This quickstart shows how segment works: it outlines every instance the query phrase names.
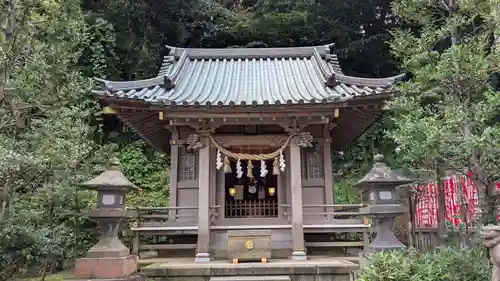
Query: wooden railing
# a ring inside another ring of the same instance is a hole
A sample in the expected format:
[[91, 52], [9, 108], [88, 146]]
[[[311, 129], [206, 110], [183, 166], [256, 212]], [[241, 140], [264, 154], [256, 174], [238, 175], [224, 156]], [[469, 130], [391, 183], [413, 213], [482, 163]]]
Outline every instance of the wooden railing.
[[[176, 207], [144, 207], [130, 208], [137, 212], [137, 216], [132, 219], [132, 227], [143, 227], [166, 226], [172, 222], [177, 221], [181, 224], [185, 224], [196, 225], [198, 217], [198, 206], [178, 206]], [[210, 206], [210, 212], [207, 214], [212, 222], [218, 215], [218, 209], [222, 206], [216, 205], [218, 206]]]
[[[330, 205], [327, 204], [323, 205], [304, 205], [304, 216], [321, 216], [330, 219], [342, 219], [357, 218], [362, 219], [361, 217], [362, 215], [359, 210], [361, 208], [365, 206], [362, 204], [332, 204]], [[326, 211], [319, 211], [321, 212], [313, 211], [309, 212], [308, 209], [321, 209]]]
[[[360, 213], [359, 209], [365, 206], [364, 204], [319, 204], [315, 205], [302, 205], [304, 217], [316, 217], [324, 219], [351, 219], [349, 218], [363, 219], [363, 215]], [[282, 204], [281, 207], [285, 209], [284, 214], [289, 217], [291, 215], [292, 209], [291, 205], [287, 204]], [[322, 210], [320, 211], [310, 211], [310, 209]]]
[[[331, 247], [361, 247], [366, 248], [370, 241], [371, 232], [370, 225], [368, 218], [361, 214], [360, 209], [366, 205], [363, 204], [319, 204], [315, 205], [303, 205], [304, 227], [305, 230], [309, 229], [309, 232], [314, 232], [314, 229], [320, 229], [325, 228], [329, 229], [333, 232], [337, 232], [340, 228], [342, 233], [362, 233], [360, 240], [340, 241], [321, 240], [317, 241], [306, 241], [306, 247], [328, 248]], [[290, 221], [291, 217], [292, 207], [288, 204], [282, 204], [281, 206], [284, 210], [284, 214]]]
[[[144, 207], [130, 208], [137, 212], [137, 216], [131, 220], [131, 229], [134, 233], [131, 249], [132, 253], [138, 254], [140, 250], [165, 249], [192, 249], [196, 248], [196, 243], [186, 244], [179, 244], [175, 243], [171, 244], [158, 244], [158, 237], [166, 234], [170, 237], [187, 232], [197, 231], [198, 210], [198, 206], [180, 206], [176, 207]], [[218, 215], [218, 210], [222, 206], [210, 206], [210, 210], [207, 214], [207, 218], [213, 221]], [[153, 236], [153, 244], [141, 242], [141, 236]]]
[[277, 217], [279, 212], [278, 208], [278, 204], [276, 200], [237, 200], [235, 201], [226, 201], [225, 216], [227, 218], [258, 218], [273, 217]]

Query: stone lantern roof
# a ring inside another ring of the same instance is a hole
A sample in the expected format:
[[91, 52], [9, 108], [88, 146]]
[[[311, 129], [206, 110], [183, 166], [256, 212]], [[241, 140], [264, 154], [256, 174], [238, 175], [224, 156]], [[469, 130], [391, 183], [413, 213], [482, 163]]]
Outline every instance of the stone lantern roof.
[[91, 190], [101, 190], [105, 189], [110, 190], [131, 190], [140, 191], [140, 189], [127, 179], [122, 173], [118, 159], [112, 159], [108, 169], [96, 177], [79, 185], [81, 188]]
[[399, 172], [393, 170], [385, 164], [383, 155], [378, 154], [374, 156], [374, 162], [373, 167], [361, 180], [356, 183], [356, 186], [363, 187], [371, 185], [401, 185], [410, 183], [415, 181], [406, 177]]

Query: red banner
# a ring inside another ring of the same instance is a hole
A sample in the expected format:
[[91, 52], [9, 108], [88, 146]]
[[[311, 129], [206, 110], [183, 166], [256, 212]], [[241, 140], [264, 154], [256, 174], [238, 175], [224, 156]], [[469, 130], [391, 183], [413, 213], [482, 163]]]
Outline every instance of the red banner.
[[[476, 220], [479, 206], [478, 196], [477, 191], [470, 176], [452, 176], [444, 181], [445, 193], [445, 217], [446, 221], [458, 227], [464, 223], [474, 224]], [[429, 184], [416, 187], [418, 196], [415, 214], [415, 228], [437, 228], [438, 224], [438, 214], [439, 210], [438, 197], [438, 189], [437, 184]], [[500, 191], [500, 183], [497, 183], [497, 190]], [[497, 214], [497, 220], [499, 219]]]

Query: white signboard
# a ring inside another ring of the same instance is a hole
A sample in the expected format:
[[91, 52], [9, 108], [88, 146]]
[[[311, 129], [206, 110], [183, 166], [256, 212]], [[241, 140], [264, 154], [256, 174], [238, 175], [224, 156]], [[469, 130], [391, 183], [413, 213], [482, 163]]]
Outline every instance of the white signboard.
[[113, 195], [103, 195], [102, 197], [102, 201], [103, 205], [114, 205], [115, 203], [115, 196]]

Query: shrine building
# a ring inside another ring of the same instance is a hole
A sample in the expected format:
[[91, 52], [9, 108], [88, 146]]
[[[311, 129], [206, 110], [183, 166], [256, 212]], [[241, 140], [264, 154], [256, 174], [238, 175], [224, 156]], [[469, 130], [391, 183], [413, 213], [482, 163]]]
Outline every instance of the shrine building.
[[[308, 47], [203, 49], [170, 47], [157, 76], [149, 79], [132, 81], [102, 81], [102, 89], [94, 91], [109, 113], [113, 113], [155, 149], [169, 154], [171, 163], [169, 206], [158, 208], [143, 206], [138, 208], [140, 216], [131, 229], [136, 233], [133, 252], [155, 249], [170, 256], [180, 254], [193, 257], [196, 262], [235, 258], [231, 239], [241, 237], [262, 237], [244, 245], [248, 249], [260, 247], [269, 253], [261, 258], [290, 258], [294, 260], [305, 260], [315, 247], [327, 246], [332, 243], [329, 234], [341, 232], [362, 232], [368, 225], [353, 209], [362, 205], [335, 205], [331, 157], [333, 152], [339, 152], [359, 136], [381, 115], [384, 102], [396, 91], [395, 85], [404, 75], [385, 78], [362, 78], [345, 75], [329, 45]], [[142, 241], [142, 235], [163, 235], [168, 237], [168, 243], [152, 243]]]

